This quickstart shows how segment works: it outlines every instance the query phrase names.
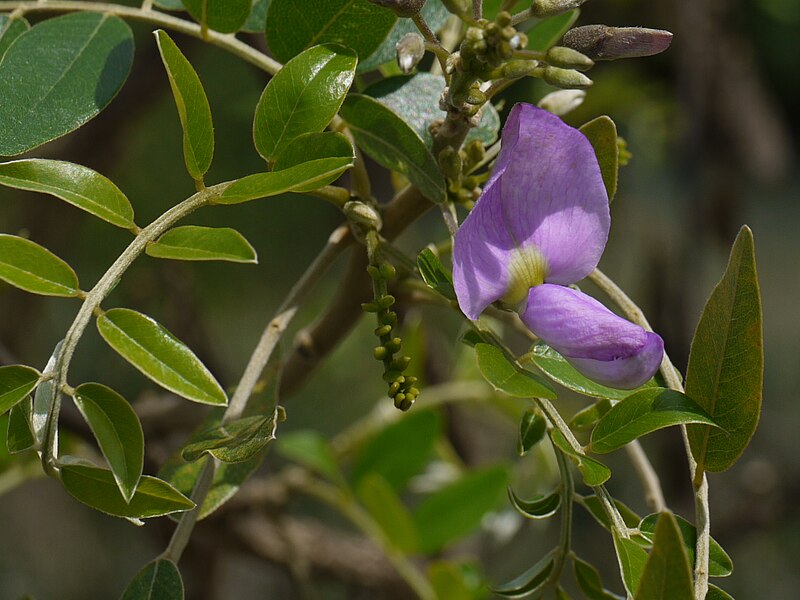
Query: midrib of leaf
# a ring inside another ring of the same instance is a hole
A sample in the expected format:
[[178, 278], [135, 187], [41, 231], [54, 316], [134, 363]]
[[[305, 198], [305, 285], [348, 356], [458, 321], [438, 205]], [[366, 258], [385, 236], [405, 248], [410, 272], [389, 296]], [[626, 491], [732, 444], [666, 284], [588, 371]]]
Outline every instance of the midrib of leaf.
[[316, 43], [330, 28], [347, 9], [353, 4], [354, 0], [350, 0], [342, 5], [341, 9], [335, 14], [328, 21], [325, 25], [310, 41], [305, 47], [308, 48], [315, 45]]
[[101, 19], [90, 35], [86, 42], [67, 66], [59, 77], [39, 100], [30, 105], [27, 112], [26, 117], [34, 113], [35, 109], [48, 98], [55, 88], [61, 83], [77, 61], [82, 57], [85, 50], [94, 40], [99, 30], [111, 15], [103, 14]]
[[157, 243], [154, 247], [160, 246], [167, 249], [184, 250], [188, 250], [203, 256], [212, 257], [223, 256], [233, 258], [240, 258], [240, 256], [238, 255], [220, 251], [215, 252], [195, 247], [173, 245]]
[[[93, 473], [75, 472], [72, 474], [84, 479], [92, 481], [105, 486], [113, 490], [118, 491], [117, 486], [108, 482], [99, 475], [95, 476]], [[137, 492], [143, 496], [159, 500], [167, 500], [172, 502], [172, 500], [167, 499], [166, 496], [153, 493], [153, 490], [145, 491], [137, 488]], [[103, 469], [97, 469], [103, 472]]]
[[5, 262], [0, 262], [0, 265], [4, 265], [13, 271], [27, 275], [31, 278], [45, 283], [49, 284], [58, 288], [62, 288], [67, 291], [74, 292], [76, 291], [76, 289], [51, 280], [45, 278], [34, 273]]
[[[31, 384], [23, 384], [9, 390], [0, 396], [0, 402], [1, 402], [6, 398], [12, 395], [20, 390], [25, 388], [26, 387]], [[24, 400], [24, 395], [23, 398]]]
[[123, 336], [132, 341], [134, 345], [144, 351], [148, 355], [154, 358], [156, 362], [164, 366], [169, 371], [175, 374], [180, 380], [185, 382], [192, 388], [202, 393], [203, 397], [209, 397], [214, 400], [207, 392], [186, 378], [167, 363], [163, 362], [160, 358], [148, 350], [143, 346], [134, 338], [129, 335], [115, 324], [112, 320], [107, 318], [106, 321], [119, 331]]

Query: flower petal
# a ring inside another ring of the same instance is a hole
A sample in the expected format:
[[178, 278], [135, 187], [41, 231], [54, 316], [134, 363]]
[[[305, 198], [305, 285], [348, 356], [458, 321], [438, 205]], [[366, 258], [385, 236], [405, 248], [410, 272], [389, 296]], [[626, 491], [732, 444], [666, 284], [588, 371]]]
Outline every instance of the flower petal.
[[502, 147], [492, 175], [475, 207], [456, 234], [453, 257], [455, 287], [460, 306], [466, 315], [474, 320], [490, 303], [505, 297], [511, 288], [524, 290], [543, 281], [563, 284], [574, 283], [589, 274], [596, 266], [607, 241], [610, 220], [607, 196], [593, 148], [583, 134], [562, 122], [558, 117], [529, 104], [517, 104], [512, 110], [502, 133]]
[[561, 286], [546, 284], [530, 289], [527, 306], [521, 318], [532, 332], [557, 351], [580, 372], [596, 382], [612, 387], [623, 389], [632, 389], [641, 385], [651, 378], [659, 368], [663, 355], [663, 341], [657, 334], [646, 332], [643, 328], [620, 317], [593, 298], [576, 290]]

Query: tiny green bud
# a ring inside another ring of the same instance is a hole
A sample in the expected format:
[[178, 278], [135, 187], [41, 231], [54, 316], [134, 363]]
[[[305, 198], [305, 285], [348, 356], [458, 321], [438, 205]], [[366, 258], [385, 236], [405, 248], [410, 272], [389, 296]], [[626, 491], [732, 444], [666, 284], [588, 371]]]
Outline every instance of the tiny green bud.
[[343, 206], [343, 211], [348, 220], [353, 223], [365, 226], [376, 230], [380, 230], [382, 223], [381, 216], [375, 208], [361, 201], [349, 201]]
[[388, 325], [393, 327], [397, 325], [398, 321], [397, 315], [394, 311], [390, 311], [381, 316], [381, 321], [384, 325]]
[[379, 267], [380, 271], [380, 275], [386, 280], [390, 280], [395, 278], [397, 274], [396, 267], [395, 269], [394, 265], [388, 262], [382, 262]]
[[512, 18], [509, 12], [505, 11], [502, 11], [497, 14], [495, 21], [500, 27], [506, 27], [511, 24]]
[[373, 355], [376, 360], [381, 360], [381, 361], [385, 359], [389, 356], [389, 352], [385, 346], [376, 346], [373, 351]]
[[572, 89], [587, 88], [593, 84], [592, 80], [587, 77], [578, 71], [570, 69], [565, 69], [557, 67], [547, 66], [544, 71], [544, 80], [548, 83], [557, 87]]
[[394, 382], [389, 386], [388, 393], [389, 397], [393, 397], [399, 392], [400, 388], [400, 383], [396, 382]]
[[414, 376], [406, 376], [404, 381], [410, 384], [416, 383], [418, 380], [418, 378]]
[[368, 0], [372, 3], [391, 10], [401, 17], [412, 17], [418, 14], [424, 5], [426, 0]]
[[563, 116], [571, 111], [581, 105], [587, 93], [582, 90], [559, 90], [550, 93], [545, 96], [539, 101], [538, 106], [558, 116]]
[[407, 394], [412, 396], [416, 398], [420, 394], [420, 390], [415, 387], [412, 387], [407, 390]]
[[389, 308], [394, 304], [396, 300], [394, 296], [390, 294], [388, 294], [376, 300], [381, 308]]
[[479, 106], [484, 104], [487, 100], [486, 96], [480, 89], [476, 87], [471, 87], [467, 93], [465, 100], [467, 104], [475, 105]]
[[363, 303], [362, 302], [361, 307], [364, 312], [373, 313], [377, 313], [380, 308], [376, 303], [372, 302], [369, 303]]
[[402, 345], [402, 341], [400, 337], [395, 337], [385, 344], [387, 350], [392, 353], [399, 351]]
[[481, 140], [476, 139], [467, 144], [464, 149], [464, 152], [469, 162], [475, 164], [483, 160], [485, 153], [485, 146]]
[[379, 337], [382, 337], [391, 334], [393, 328], [388, 325], [384, 325], [379, 327], [374, 330], [374, 334]]
[[402, 72], [405, 74], [411, 73], [423, 57], [425, 52], [425, 44], [423, 38], [417, 33], [411, 32], [403, 36], [396, 44], [396, 50], [397, 62]]
[[459, 152], [450, 146], [446, 146], [438, 155], [438, 162], [441, 169], [445, 176], [452, 180], [458, 180], [461, 175], [463, 166], [461, 156]]
[[537, 67], [538, 63], [536, 60], [514, 60], [505, 64], [502, 68], [502, 76], [508, 79], [516, 79], [528, 75]]
[[546, 60], [552, 65], [557, 67], [570, 68], [580, 70], [586, 70], [594, 66], [594, 62], [580, 52], [571, 48], [558, 46], [554, 46], [547, 51]]
[[563, 45], [576, 50], [593, 60], [614, 60], [624, 58], [651, 56], [662, 52], [670, 46], [673, 35], [669, 31], [635, 27], [611, 27], [597, 24], [584, 26], [572, 29], [566, 33], [562, 41]]
[[372, 265], [367, 266], [367, 271], [369, 275], [372, 279], [377, 280], [381, 278], [381, 274], [379, 269]]
[[467, 9], [467, 4], [468, 0], [442, 0], [442, 4], [446, 7], [449, 12], [456, 15], [461, 15], [465, 13]]
[[396, 358], [392, 361], [391, 366], [392, 370], [405, 371], [408, 367], [412, 359], [408, 356], [401, 356], [403, 357]]
[[402, 385], [403, 381], [402, 374], [396, 371], [389, 370], [385, 371], [382, 377], [388, 383], [398, 383], [398, 385]]
[[540, 18], [558, 15], [578, 7], [583, 4], [586, 0], [534, 0], [531, 7], [531, 11], [534, 16]]

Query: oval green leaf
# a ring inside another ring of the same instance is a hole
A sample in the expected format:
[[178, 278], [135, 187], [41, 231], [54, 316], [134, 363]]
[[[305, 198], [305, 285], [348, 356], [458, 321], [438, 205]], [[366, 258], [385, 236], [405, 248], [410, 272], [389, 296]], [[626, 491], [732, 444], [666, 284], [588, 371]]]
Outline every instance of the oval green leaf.
[[253, 130], [254, 143], [260, 155], [267, 161], [274, 161], [291, 141], [302, 134], [321, 131], [328, 125], [339, 109], [353, 81], [358, 57], [350, 49], [330, 44], [311, 47], [288, 62], [269, 82], [263, 92], [256, 108]]
[[183, 148], [186, 167], [191, 177], [197, 181], [201, 180], [211, 164], [214, 151], [214, 135], [211, 111], [203, 86], [195, 70], [166, 32], [159, 30], [154, 33], [162, 60], [166, 70], [177, 108], [183, 132]]
[[208, 261], [217, 260], [242, 263], [257, 263], [257, 256], [255, 250], [241, 233], [231, 228], [217, 228], [194, 226], [182, 226], [171, 229], [161, 236], [157, 241], [149, 243], [146, 248], [146, 254], [152, 257], [168, 259], [194, 261]]
[[599, 420], [611, 409], [612, 405], [611, 400], [602, 398], [593, 404], [575, 414], [569, 422], [570, 429], [577, 431], [589, 431], [594, 428]]
[[289, 192], [300, 192], [312, 190], [321, 187], [353, 166], [353, 158], [326, 158], [309, 161], [283, 170], [251, 175], [238, 180], [227, 187], [221, 196], [214, 201], [215, 204], [237, 204], [257, 199], [269, 197]]
[[710, 583], [708, 590], [705, 600], [734, 600], [732, 596], [723, 590], [716, 586]]
[[[445, 118], [446, 113], [439, 108], [439, 100], [447, 84], [442, 76], [424, 72], [415, 74], [395, 76], [380, 80], [364, 89], [364, 94], [374, 98], [391, 110], [407, 123], [422, 139], [429, 149], [434, 142], [428, 127], [434, 122]], [[496, 108], [490, 103], [486, 103], [482, 109], [481, 118], [477, 127], [471, 128], [465, 140], [465, 144], [478, 139], [488, 146], [497, 139], [500, 126], [500, 119]]]
[[[278, 171], [296, 166], [312, 160], [317, 160], [329, 158], [337, 158], [349, 161], [355, 161], [355, 152], [354, 148], [344, 135], [337, 132], [315, 132], [301, 135], [293, 139], [281, 152], [274, 165], [274, 170]], [[336, 180], [341, 174], [334, 173], [327, 179], [317, 180], [306, 187], [302, 186], [297, 187], [294, 191], [299, 192], [311, 191]]]
[[250, 13], [251, 7], [251, 0], [183, 0], [183, 4], [191, 16], [199, 23], [206, 26], [210, 29], [223, 33], [233, 33], [239, 31], [245, 23]]
[[555, 446], [571, 459], [581, 473], [586, 484], [591, 487], [599, 486], [606, 482], [611, 476], [611, 470], [603, 463], [583, 454], [578, 453], [568, 442], [564, 436], [559, 431], [554, 429], [550, 433], [551, 440]]
[[590, 600], [619, 600], [619, 597], [605, 589], [599, 572], [594, 566], [573, 555], [573, 564], [575, 579], [581, 591]]
[[720, 429], [704, 426], [688, 426], [688, 432], [692, 453], [698, 464], [698, 472], [708, 471], [717, 472], [725, 470], [735, 463], [744, 451], [757, 427], [761, 408], [763, 380], [763, 331], [761, 301], [756, 268], [752, 231], [746, 225], [740, 231], [733, 246], [725, 274], [712, 293], [703, 311], [692, 342], [686, 378], [686, 392], [716, 421]]
[[124, 592], [121, 600], [184, 600], [184, 589], [182, 579], [178, 568], [172, 561], [165, 559], [158, 559], [146, 565], [134, 578]]
[[106, 14], [78, 12], [42, 21], [18, 37], [0, 62], [0, 123], [4, 124], [0, 144], [0, 155], [17, 155], [73, 131], [95, 116], [110, 103], [126, 80], [133, 62], [134, 46], [132, 33], [128, 25], [117, 17]]
[[90, 427], [111, 470], [124, 499], [130, 502], [142, 474], [144, 457], [144, 436], [138, 417], [126, 399], [110, 388], [96, 383], [88, 383], [78, 386], [73, 397], [76, 405]]
[[518, 497], [511, 487], [509, 486], [507, 491], [509, 499], [513, 508], [520, 514], [525, 517], [531, 519], [543, 519], [548, 518], [555, 514], [559, 508], [561, 500], [561, 496], [557, 491], [544, 496], [538, 495], [529, 500], [524, 500]]
[[610, 117], [603, 115], [584, 124], [579, 129], [587, 138], [593, 147], [600, 167], [601, 174], [607, 193], [609, 202], [613, 201], [617, 188], [619, 164], [619, 150], [616, 125]]
[[485, 514], [498, 506], [502, 500], [508, 481], [508, 473], [505, 467], [497, 466], [473, 471], [467, 474], [459, 480], [424, 499], [414, 511], [414, 518], [420, 538], [420, 550], [425, 553], [434, 552], [452, 541], [469, 533], [478, 525]]
[[538, 397], [542, 398], [555, 399], [557, 395], [547, 382], [532, 373], [522, 370], [508, 360], [501, 350], [490, 344], [478, 343], [475, 347], [479, 370], [485, 379], [496, 389], [515, 397], [528, 398]]
[[[633, 540], [620, 537], [615, 530], [612, 530], [613, 541], [624, 586], [632, 598], [639, 586], [648, 556], [646, 551], [637, 543]], [[685, 597], [690, 600], [692, 595]]]
[[597, 453], [608, 453], [620, 448], [640, 437], [659, 429], [675, 425], [694, 423], [702, 423], [715, 426], [715, 422], [699, 405], [686, 395], [673, 390], [662, 388], [655, 388], [639, 391], [629, 396], [614, 406], [600, 419], [591, 436], [591, 451]]
[[134, 211], [128, 199], [116, 185], [105, 177], [86, 167], [69, 162], [41, 159], [25, 159], [0, 164], [0, 184], [14, 188], [50, 194], [67, 202], [114, 225], [127, 229], [134, 227]]
[[446, 192], [444, 178], [432, 154], [418, 134], [394, 112], [373, 98], [360, 94], [351, 94], [342, 105], [340, 114], [347, 122], [358, 146], [381, 165], [404, 175], [430, 200], [436, 202], [444, 201]]
[[[537, 367], [548, 377], [557, 383], [577, 393], [592, 397], [614, 400], [621, 400], [631, 394], [632, 390], [620, 390], [600, 385], [590, 380], [578, 372], [557, 352], [542, 342], [537, 342], [527, 356], [533, 364]], [[655, 380], [651, 379], [638, 390], [657, 386]]]
[[553, 569], [555, 556], [557, 549], [555, 549], [546, 554], [543, 558], [522, 574], [511, 581], [500, 586], [490, 586], [491, 591], [498, 595], [510, 598], [522, 598], [531, 596], [545, 585]]
[[5, 14], [0, 16], [0, 60], [12, 43], [21, 35], [30, 29], [30, 25], [26, 19], [18, 17], [13, 18]]
[[363, 59], [371, 55], [389, 34], [397, 19], [394, 13], [371, 3], [367, 0], [326, 0], [322, 2], [315, 0], [272, 0], [267, 13], [266, 35], [269, 46], [275, 58], [282, 62], [286, 62], [304, 50], [318, 44], [335, 43], [351, 48]]
[[36, 294], [67, 297], [75, 297], [80, 290], [77, 275], [68, 264], [41, 246], [27, 239], [6, 234], [0, 234], [0, 279], [23, 290]]
[[146, 376], [163, 387], [187, 399], [204, 404], [219, 405], [227, 405], [227, 397], [221, 386], [194, 353], [165, 328], [150, 317], [129, 309], [118, 308], [109, 310], [97, 319], [98, 330], [107, 343], [124, 358]]
[[635, 596], [635, 600], [672, 600], [682, 598], [693, 599], [693, 583], [692, 572], [681, 534], [674, 516], [669, 512], [662, 512], [657, 521], [653, 543], [653, 548], [648, 557]]
[[392, 487], [379, 474], [371, 473], [360, 481], [356, 491], [358, 498], [383, 532], [386, 542], [403, 553], [409, 554], [415, 552], [419, 544], [419, 537], [413, 518]]
[[0, 415], [2, 415], [28, 396], [35, 388], [40, 378], [40, 374], [36, 369], [29, 367], [20, 365], [0, 366]]
[[[730, 557], [714, 538], [710, 538], [709, 549], [709, 576], [714, 577], [728, 577], [733, 571], [733, 563]], [[694, 525], [679, 515], [674, 515], [681, 534], [686, 552], [688, 556], [689, 564], [694, 564], [696, 541], [696, 529]], [[656, 525], [660, 513], [655, 513], [643, 518], [638, 527], [644, 537], [652, 541], [656, 530]]]
[[532, 447], [542, 440], [546, 433], [547, 424], [545, 419], [533, 408], [529, 408], [523, 415], [520, 423], [520, 427], [518, 445], [518, 453], [522, 456], [528, 452]]
[[557, 43], [572, 26], [578, 18], [580, 14], [580, 9], [575, 9], [564, 13], [546, 18], [540, 21], [527, 32], [528, 40], [528, 49], [533, 51], [544, 52]]
[[9, 412], [6, 444], [9, 454], [16, 454], [31, 449], [35, 446], [36, 440], [33, 433], [31, 417], [32, 415], [32, 401], [29, 397], [13, 406]]
[[222, 462], [231, 463], [237, 463], [249, 460], [275, 439], [276, 420], [274, 414], [270, 416], [257, 416], [247, 417], [218, 426], [201, 433], [183, 448], [182, 455], [183, 459], [189, 462], [197, 460], [205, 453], [209, 453]]
[[108, 470], [80, 464], [70, 464], [61, 466], [60, 474], [62, 483], [68, 492], [79, 501], [95, 509], [113, 516], [137, 519], [156, 517], [192, 509], [195, 504], [164, 480], [143, 475], [131, 500], [127, 502], [120, 492], [112, 472]]
[[426, 284], [431, 288], [449, 300], [456, 300], [455, 292], [451, 274], [447, 271], [439, 258], [433, 252], [430, 248], [425, 248], [419, 254], [417, 258], [417, 265], [421, 276]]

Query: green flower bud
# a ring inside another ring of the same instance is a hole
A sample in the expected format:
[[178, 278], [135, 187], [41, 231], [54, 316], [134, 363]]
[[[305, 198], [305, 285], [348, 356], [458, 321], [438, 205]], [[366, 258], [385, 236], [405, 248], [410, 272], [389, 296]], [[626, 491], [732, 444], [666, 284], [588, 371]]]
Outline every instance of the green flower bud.
[[394, 304], [396, 300], [394, 296], [390, 294], [388, 294], [376, 300], [378, 304], [381, 308], [389, 308]]
[[500, 27], [506, 27], [511, 24], [512, 18], [510, 13], [506, 11], [502, 11], [497, 14], [495, 21]]
[[355, 224], [361, 225], [378, 230], [382, 227], [382, 220], [377, 210], [373, 207], [361, 201], [349, 201], [343, 206], [343, 211], [348, 220]]
[[380, 270], [376, 267], [372, 265], [367, 266], [367, 271], [370, 277], [375, 280], [381, 279], [381, 275]]
[[567, 47], [554, 46], [547, 51], [546, 58], [547, 62], [553, 66], [581, 70], [586, 70], [590, 68], [594, 65], [593, 61], [578, 51]]
[[389, 356], [389, 352], [385, 346], [376, 346], [373, 351], [373, 355], [376, 360], [381, 360], [381, 361], [385, 359]]
[[514, 60], [505, 64], [502, 68], [502, 76], [508, 79], [516, 79], [528, 75], [537, 67], [538, 63], [536, 60]]
[[382, 337], [388, 335], [392, 332], [392, 327], [388, 325], [384, 325], [379, 327], [374, 330], [374, 334], [379, 337]]
[[380, 264], [379, 268], [381, 276], [386, 280], [390, 280], [395, 278], [397, 274], [396, 268], [390, 262], [384, 262]]
[[539, 101], [538, 106], [558, 116], [563, 116], [581, 105], [586, 96], [586, 92], [582, 90], [559, 90], [546, 95]]
[[664, 51], [670, 46], [673, 35], [668, 31], [634, 27], [626, 27], [618, 28], [598, 24], [579, 27], [571, 30], [566, 33], [562, 41], [563, 45], [576, 50], [594, 60], [614, 60], [624, 58], [641, 57], [654, 55]]
[[442, 0], [442, 4], [447, 8], [447, 10], [453, 14], [458, 15], [464, 14], [467, 10], [467, 4], [468, 0]]
[[379, 6], [387, 8], [391, 10], [401, 17], [411, 17], [417, 15], [424, 5], [426, 0], [369, 0], [370, 2]]
[[531, 11], [534, 16], [541, 18], [561, 14], [578, 7], [583, 4], [586, 0], [534, 0], [531, 7]]
[[458, 180], [461, 175], [463, 166], [462, 159], [460, 153], [452, 147], [448, 146], [439, 153], [438, 160], [439, 166], [446, 177], [452, 180]]
[[545, 68], [543, 77], [546, 82], [557, 87], [569, 89], [577, 89], [590, 87], [593, 83], [593, 81], [578, 71], [570, 69], [566, 69], [549, 66]]
[[364, 312], [373, 313], [377, 313], [380, 308], [376, 303], [372, 302], [369, 303], [363, 303], [362, 302], [361, 307]]
[[393, 382], [389, 387], [388, 391], [388, 395], [389, 397], [393, 397], [399, 392], [400, 388], [400, 383], [396, 382]]
[[411, 73], [423, 57], [425, 52], [425, 44], [423, 38], [417, 33], [411, 32], [403, 36], [396, 44], [396, 50], [397, 62], [401, 71], [405, 74]]
[[[399, 351], [402, 345], [402, 341], [400, 337], [395, 337], [388, 341], [385, 346], [388, 351], [392, 353]], [[397, 370], [399, 369], [394, 369]]]
[[465, 101], [468, 104], [479, 106], [484, 104], [487, 100], [486, 96], [479, 88], [473, 87], [468, 90]]

